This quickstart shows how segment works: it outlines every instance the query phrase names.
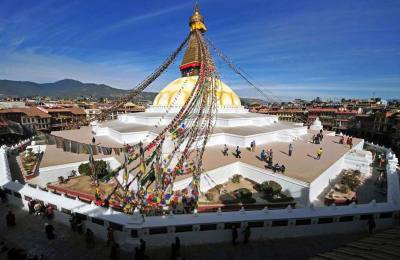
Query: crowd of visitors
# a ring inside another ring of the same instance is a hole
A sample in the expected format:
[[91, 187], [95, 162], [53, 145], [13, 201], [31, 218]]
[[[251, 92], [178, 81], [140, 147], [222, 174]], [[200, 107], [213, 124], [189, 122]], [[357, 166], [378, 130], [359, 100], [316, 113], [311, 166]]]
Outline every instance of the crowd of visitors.
[[54, 211], [52, 206], [48, 204], [49, 205], [45, 205], [43, 201], [29, 199], [28, 204], [29, 214], [33, 214], [37, 216], [41, 216], [46, 217], [51, 220], [54, 216]]

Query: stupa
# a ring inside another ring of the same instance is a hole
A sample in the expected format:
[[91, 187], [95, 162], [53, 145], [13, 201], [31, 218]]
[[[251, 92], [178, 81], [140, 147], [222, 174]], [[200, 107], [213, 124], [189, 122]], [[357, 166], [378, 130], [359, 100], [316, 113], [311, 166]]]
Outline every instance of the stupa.
[[[119, 115], [117, 120], [110, 121], [94, 125], [92, 130], [98, 136], [107, 136], [120, 143], [136, 143], [140, 141], [146, 142], [156, 137], [162, 127], [168, 124], [180, 110], [190, 95], [198, 79], [201, 64], [201, 60], [198, 41], [191, 37], [179, 68], [181, 73], [181, 77], [171, 82], [163, 89], [158, 94], [155, 98], [152, 105], [147, 108], [145, 112]], [[216, 83], [217, 109], [216, 127], [207, 144], [208, 146], [222, 144], [233, 145], [243, 147], [249, 145], [253, 140], [260, 144], [275, 141], [279, 141], [290, 142], [307, 132], [306, 128], [301, 124], [296, 124], [280, 123], [277, 116], [251, 113], [242, 106], [239, 96], [226, 84], [218, 79]], [[189, 21], [191, 33], [198, 29], [203, 34], [207, 31], [203, 17], [200, 13], [197, 3], [194, 12]]]

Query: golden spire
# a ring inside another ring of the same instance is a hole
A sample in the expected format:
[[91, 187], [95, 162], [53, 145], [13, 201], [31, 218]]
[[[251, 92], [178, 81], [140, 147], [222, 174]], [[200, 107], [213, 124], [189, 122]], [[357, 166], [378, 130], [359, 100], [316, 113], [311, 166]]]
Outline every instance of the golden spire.
[[202, 31], [203, 32], [207, 31], [207, 30], [204, 23], [204, 19], [199, 10], [198, 1], [196, 1], [195, 4], [194, 14], [190, 17], [190, 23], [189, 21], [190, 29], [191, 31], [198, 30]]

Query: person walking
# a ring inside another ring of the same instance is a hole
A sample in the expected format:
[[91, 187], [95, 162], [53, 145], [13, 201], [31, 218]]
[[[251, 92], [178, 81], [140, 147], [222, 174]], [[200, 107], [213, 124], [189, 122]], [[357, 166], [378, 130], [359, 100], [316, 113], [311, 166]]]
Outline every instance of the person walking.
[[370, 234], [374, 233], [376, 226], [376, 224], [374, 218], [371, 216], [368, 221], [368, 228], [369, 234]]
[[241, 152], [239, 148], [239, 146], [236, 147], [235, 156], [237, 158], [241, 158], [241, 154], [240, 156]]
[[251, 152], [254, 152], [256, 147], [256, 143], [255, 140], [253, 140], [250, 145], [250, 148]]
[[10, 210], [6, 216], [6, 223], [8, 227], [11, 227], [16, 226], [15, 215], [11, 210]]
[[85, 241], [88, 248], [93, 248], [94, 246], [94, 235], [93, 231], [90, 230], [92, 229], [87, 228], [86, 233], [86, 237]]
[[235, 245], [236, 245], [236, 241], [238, 237], [238, 233], [235, 225], [234, 227], [233, 225], [232, 230], [232, 244]]
[[0, 189], [0, 199], [2, 203], [6, 203], [7, 201], [7, 196], [4, 190]]
[[317, 150], [317, 155], [316, 159], [319, 160], [320, 160], [321, 157], [323, 152], [323, 148], [322, 147]]
[[289, 156], [292, 156], [293, 148], [293, 147], [292, 143], [290, 143], [288, 148], [288, 152]]
[[54, 233], [55, 229], [54, 228], [51, 224], [45, 223], [45, 232], [48, 239], [51, 240], [55, 239], [55, 235]]
[[177, 244], [173, 243], [171, 245], [171, 260], [175, 260], [177, 258], [176, 249], [176, 245]]
[[251, 233], [250, 228], [248, 225], [243, 232], [244, 234], [244, 244], [247, 244], [249, 240], [250, 235]]
[[142, 239], [140, 239], [140, 253], [144, 259], [145, 256], [146, 246], [146, 242]]
[[224, 144], [223, 154], [224, 156], [228, 156], [228, 150], [229, 150], [226, 144]]
[[113, 243], [111, 247], [110, 254], [110, 259], [115, 260], [119, 260], [119, 244], [117, 243]]
[[109, 246], [109, 245], [114, 243], [114, 232], [112, 228], [110, 227], [108, 227], [107, 232], [107, 246]]
[[176, 257], [178, 257], [179, 259], [180, 255], [180, 251], [181, 245], [179, 237], [175, 237], [175, 247], [176, 253], [175, 251]]

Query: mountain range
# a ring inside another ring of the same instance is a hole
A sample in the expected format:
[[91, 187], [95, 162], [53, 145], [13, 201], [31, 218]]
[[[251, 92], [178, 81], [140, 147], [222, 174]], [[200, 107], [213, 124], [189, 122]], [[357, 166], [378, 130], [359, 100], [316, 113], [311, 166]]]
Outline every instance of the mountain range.
[[[104, 84], [86, 83], [71, 79], [65, 79], [51, 83], [38, 83], [26, 81], [0, 80], [0, 98], [5, 96], [14, 97], [23, 97], [46, 96], [56, 98], [68, 98], [85, 97], [106, 98], [104, 97], [113, 98], [117, 98], [127, 94], [129, 90], [114, 88]], [[142, 92], [136, 99], [153, 101], [157, 93], [151, 92]], [[243, 105], [256, 102], [259, 103], [265, 103], [265, 101], [257, 99], [241, 98]]]
[[75, 97], [118, 97], [127, 93], [128, 91], [111, 87], [105, 84], [83, 83], [79, 81], [71, 79], [65, 79], [51, 83], [38, 83], [27, 81], [0, 80], [0, 96], [25, 97], [39, 96], [60, 97], [74, 98]]

